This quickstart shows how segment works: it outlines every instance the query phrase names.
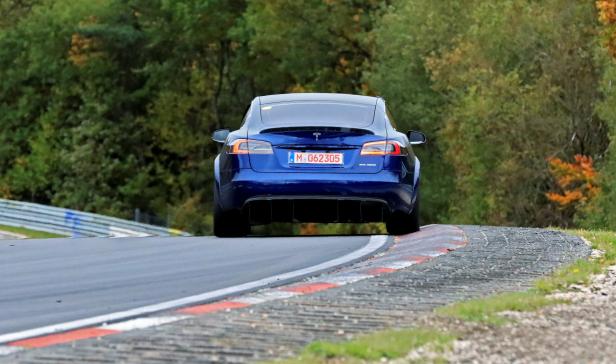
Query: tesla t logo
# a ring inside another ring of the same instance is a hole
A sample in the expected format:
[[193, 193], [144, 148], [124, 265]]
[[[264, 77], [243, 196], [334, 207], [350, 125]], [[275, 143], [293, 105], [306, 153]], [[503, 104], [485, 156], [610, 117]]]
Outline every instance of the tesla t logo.
[[317, 141], [319, 140], [319, 136], [322, 134], [320, 132], [316, 132], [312, 134], [315, 136], [315, 140]]

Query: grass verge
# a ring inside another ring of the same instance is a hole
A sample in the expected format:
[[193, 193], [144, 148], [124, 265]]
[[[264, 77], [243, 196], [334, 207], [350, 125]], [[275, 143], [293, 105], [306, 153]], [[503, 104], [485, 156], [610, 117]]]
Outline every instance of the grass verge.
[[486, 298], [469, 300], [456, 303], [436, 309], [435, 312], [440, 315], [458, 318], [463, 320], [477, 322], [494, 325], [501, 325], [507, 323], [509, 320], [497, 314], [506, 311], [533, 311], [546, 306], [558, 303], [564, 303], [566, 301], [550, 299], [543, 294], [535, 290], [530, 290], [523, 292], [509, 292], [490, 296]]
[[15, 233], [27, 236], [29, 238], [56, 238], [63, 237], [65, 236], [41, 231], [40, 231], [17, 227], [10, 226], [0, 225], [0, 231], [3, 231]]
[[591, 260], [581, 259], [572, 264], [559, 269], [550, 275], [535, 281], [533, 288], [527, 291], [496, 294], [485, 298], [469, 300], [455, 303], [435, 310], [437, 314], [464, 320], [496, 325], [504, 324], [509, 321], [497, 314], [506, 311], [515, 311], [519, 312], [532, 311], [551, 305], [566, 302], [546, 297], [551, 293], [564, 290], [574, 284], [586, 285], [590, 283], [591, 275], [600, 273], [608, 266], [616, 264], [616, 236], [614, 232], [601, 231], [573, 230], [567, 232], [584, 238], [591, 242], [593, 248], [601, 250], [605, 252], [601, 258]]
[[591, 242], [593, 249], [597, 249], [604, 252], [603, 256], [595, 260], [580, 259], [573, 264], [559, 269], [549, 276], [541, 279], [535, 282], [535, 288], [541, 292], [546, 293], [550, 293], [564, 290], [572, 284], [589, 284], [591, 275], [600, 273], [607, 267], [616, 264], [616, 233], [607, 231], [569, 230], [568, 233], [582, 237]]
[[449, 347], [456, 336], [450, 333], [428, 328], [418, 328], [402, 330], [387, 330], [364, 336], [348, 341], [336, 343], [319, 341], [309, 344], [298, 357], [276, 362], [276, 363], [295, 364], [339, 362], [349, 363], [371, 361], [377, 361], [383, 358], [392, 359], [405, 356], [411, 351], [427, 344], [431, 344], [431, 349], [437, 352], [442, 352]]

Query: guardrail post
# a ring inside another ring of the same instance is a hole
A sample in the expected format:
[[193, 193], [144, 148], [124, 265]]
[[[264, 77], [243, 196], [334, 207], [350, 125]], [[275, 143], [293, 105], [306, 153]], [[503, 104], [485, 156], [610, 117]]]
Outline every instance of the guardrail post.
[[68, 210], [65, 214], [65, 223], [70, 226], [72, 233], [72, 237], [75, 238], [80, 237], [79, 231], [78, 230], [80, 223], [80, 219], [78, 215]]

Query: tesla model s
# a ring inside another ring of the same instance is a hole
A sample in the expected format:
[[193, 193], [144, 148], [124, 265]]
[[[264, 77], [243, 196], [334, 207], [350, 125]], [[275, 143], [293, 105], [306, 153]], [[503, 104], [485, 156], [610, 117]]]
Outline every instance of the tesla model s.
[[342, 94], [301, 93], [262, 96], [256, 97], [248, 108], [241, 126], [238, 130], [221, 129], [214, 132], [213, 139], [222, 144], [221, 153], [215, 158], [214, 217], [214, 234], [221, 237], [248, 235], [251, 226], [276, 222], [357, 223], [373, 222], [385, 222], [389, 233], [397, 235], [419, 231], [419, 196], [420, 164], [411, 146], [425, 143], [426, 139], [423, 133], [415, 131], [404, 133], [398, 131], [383, 98]]

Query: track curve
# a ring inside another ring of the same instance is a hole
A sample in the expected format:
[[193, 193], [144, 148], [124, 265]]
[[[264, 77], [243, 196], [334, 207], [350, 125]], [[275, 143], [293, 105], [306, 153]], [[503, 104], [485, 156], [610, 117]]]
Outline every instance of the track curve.
[[[266, 283], [267, 277], [276, 277], [291, 272], [307, 272], [306, 268], [330, 269], [371, 254], [384, 247], [386, 238], [381, 239], [380, 247], [370, 243], [371, 236], [322, 237], [221, 239], [210, 237], [162, 237], [113, 239], [99, 238], [30, 240], [1, 240], [0, 248], [0, 336], [4, 334], [93, 317], [198, 295], [261, 280]], [[365, 249], [369, 245], [377, 249]], [[329, 266], [322, 263], [333, 261]]]
[[[395, 242], [385, 251], [355, 264], [281, 287], [230, 297], [225, 301], [190, 307], [108, 325], [104, 325], [0, 344], [0, 362], [47, 363], [84, 362], [105, 360], [117, 362], [140, 363], [154, 360], [162, 362], [194, 361], [213, 362], [260, 362], [288, 355], [314, 340], [340, 340], [340, 334], [357, 335], [393, 327], [415, 326], [422, 315], [436, 307], [459, 300], [477, 297], [496, 292], [520, 290], [531, 285], [532, 281], [560, 266], [588, 256], [591, 249], [580, 239], [562, 232], [537, 229], [466, 226], [431, 225], [423, 227], [421, 232], [395, 238]], [[216, 304], [224, 309], [211, 310]]]

